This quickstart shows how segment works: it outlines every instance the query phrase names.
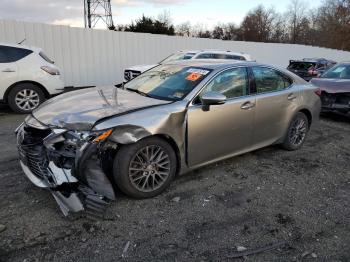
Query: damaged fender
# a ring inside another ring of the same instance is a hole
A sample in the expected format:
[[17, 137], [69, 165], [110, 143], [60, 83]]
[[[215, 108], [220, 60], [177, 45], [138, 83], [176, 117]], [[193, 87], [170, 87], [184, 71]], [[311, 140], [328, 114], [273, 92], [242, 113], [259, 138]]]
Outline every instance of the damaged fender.
[[146, 109], [108, 119], [104, 119], [96, 124], [93, 130], [105, 130], [111, 128], [115, 129], [108, 139], [113, 142], [119, 144], [128, 144], [135, 143], [144, 138], [155, 135], [161, 135], [171, 140], [176, 144], [180, 159], [182, 171], [186, 168], [186, 155], [185, 157], [186, 147], [185, 140], [186, 134], [187, 112], [186, 101], [180, 101], [169, 105], [157, 107], [157, 114], [154, 114], [154, 108]]

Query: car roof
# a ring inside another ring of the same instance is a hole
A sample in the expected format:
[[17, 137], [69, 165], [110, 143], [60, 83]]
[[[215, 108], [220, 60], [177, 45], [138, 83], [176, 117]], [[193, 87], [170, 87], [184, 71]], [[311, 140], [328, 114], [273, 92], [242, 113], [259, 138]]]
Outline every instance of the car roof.
[[253, 64], [255, 65], [259, 65], [259, 64], [255, 62], [243, 61], [234, 60], [214, 59], [206, 59], [194, 60], [188, 59], [190, 60], [182, 60], [172, 61], [165, 64], [189, 66], [197, 67], [201, 67], [209, 69], [220, 69], [225, 68], [232, 65], [249, 66]]
[[33, 47], [21, 44], [17, 44], [9, 43], [0, 42], [0, 46], [3, 46], [12, 47], [26, 49], [31, 50], [38, 53], [41, 51], [41, 48]]
[[248, 54], [236, 52], [228, 51], [212, 50], [205, 50], [207, 51], [202, 51], [198, 53], [205, 53], [220, 54], [228, 54], [240, 56], [249, 56]]
[[243, 66], [247, 67], [252, 66], [258, 66], [271, 68], [281, 72], [286, 75], [294, 79], [297, 83], [301, 84], [305, 84], [306, 82], [302, 79], [296, 75], [291, 73], [291, 72], [284, 68], [277, 66], [266, 64], [258, 63], [254, 61], [229, 60], [219, 59], [203, 59], [195, 60], [188, 59], [190, 60], [182, 60], [174, 61], [167, 63], [164, 64], [167, 65], [179, 65], [193, 67], [197, 67], [212, 70], [219, 71], [234, 66]]
[[327, 59], [323, 58], [302, 58], [304, 59], [296, 60], [290, 60], [290, 62], [311, 62], [315, 63], [328, 61], [326, 62], [335, 62], [332, 60]]
[[196, 54], [202, 51], [199, 50], [181, 50], [176, 52], [173, 54], [180, 53], [186, 53], [184, 54], [188, 53], [192, 53]]
[[242, 52], [233, 52], [228, 50], [210, 49], [204, 49], [202, 50], [187, 50], [177, 51], [180, 53], [193, 53], [197, 54], [202, 53], [207, 53], [224, 54], [230, 54], [237, 55], [246, 56], [250, 55]]

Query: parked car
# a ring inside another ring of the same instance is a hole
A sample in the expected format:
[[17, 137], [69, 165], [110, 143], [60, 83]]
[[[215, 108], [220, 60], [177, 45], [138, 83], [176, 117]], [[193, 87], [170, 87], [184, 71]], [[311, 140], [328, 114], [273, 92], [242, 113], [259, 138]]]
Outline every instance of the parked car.
[[113, 184], [129, 196], [136, 198], [145, 198], [157, 196], [168, 187], [175, 176], [208, 164], [274, 144], [281, 144], [286, 150], [297, 150], [302, 146], [313, 123], [317, 121], [319, 115], [321, 102], [316, 88], [288, 71], [271, 66], [254, 63], [213, 60], [188, 60], [161, 65], [146, 72], [125, 84], [124, 89], [119, 89], [115, 87], [73, 91], [56, 97], [46, 102], [33, 112], [16, 131], [21, 165], [26, 176], [37, 186], [50, 189], [65, 215], [70, 211], [93, 210], [101, 211], [108, 201], [115, 199]]
[[320, 76], [320, 78], [313, 78], [310, 82], [321, 89], [322, 111], [333, 111], [348, 114], [350, 111], [350, 62], [346, 63], [340, 63], [330, 69]]
[[322, 58], [305, 58], [301, 60], [291, 60], [287, 69], [292, 72], [301, 77], [306, 81], [310, 81], [312, 78], [320, 76], [323, 73], [328, 69], [336, 64], [336, 62], [331, 60], [329, 60]]
[[144, 72], [159, 65], [171, 62], [180, 60], [201, 59], [224, 59], [244, 61], [252, 61], [250, 55], [242, 53], [235, 53], [230, 51], [208, 50], [202, 50], [200, 51], [180, 51], [171, 55], [163, 60], [157, 64], [147, 65], [139, 65], [135, 66], [125, 69], [124, 74], [124, 82], [127, 82]]
[[55, 66], [53, 61], [47, 57], [43, 51], [39, 48], [31, 47], [20, 45], [6, 44], [0, 43], [0, 101], [8, 104], [12, 110], [18, 113], [29, 113], [36, 108], [46, 99], [52, 95], [62, 92], [64, 87], [64, 83], [61, 77], [59, 69]]

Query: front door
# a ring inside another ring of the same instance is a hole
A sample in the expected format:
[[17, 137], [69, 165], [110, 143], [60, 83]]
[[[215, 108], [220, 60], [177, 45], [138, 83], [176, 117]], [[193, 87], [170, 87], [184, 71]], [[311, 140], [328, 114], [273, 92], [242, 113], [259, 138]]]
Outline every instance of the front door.
[[247, 70], [245, 67], [238, 67], [223, 71], [212, 80], [208, 84], [200, 94], [210, 91], [216, 91], [225, 95], [228, 98], [225, 104], [210, 106], [209, 111], [204, 111], [200, 103], [195, 103], [189, 106], [188, 111], [188, 132], [187, 136], [188, 152], [188, 162], [190, 167], [196, 166], [217, 160], [235, 153], [243, 151], [249, 147], [252, 137], [253, 123], [255, 108], [255, 98], [249, 97], [249, 84]]
[[8, 57], [7, 47], [4, 47], [0, 45], [0, 99], [3, 99], [3, 96], [7, 88], [17, 81], [17, 77], [18, 75], [16, 62], [10, 62], [9, 58]]

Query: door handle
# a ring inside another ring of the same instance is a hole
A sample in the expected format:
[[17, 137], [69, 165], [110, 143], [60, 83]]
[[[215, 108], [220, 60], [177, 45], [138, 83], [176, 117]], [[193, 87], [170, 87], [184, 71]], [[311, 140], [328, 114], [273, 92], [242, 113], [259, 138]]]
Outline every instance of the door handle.
[[7, 73], [15, 72], [15, 70], [9, 68], [5, 68], [7, 69], [2, 70], [2, 72]]
[[243, 105], [242, 103], [241, 109], [246, 110], [248, 110], [256, 106], [255, 105], [255, 104], [250, 102], [249, 100], [247, 103], [246, 101]]
[[287, 99], [291, 101], [295, 100], [297, 97], [292, 93], [288, 95]]

